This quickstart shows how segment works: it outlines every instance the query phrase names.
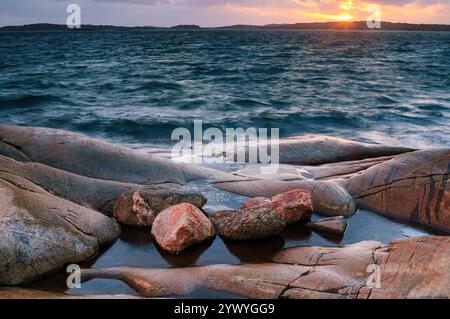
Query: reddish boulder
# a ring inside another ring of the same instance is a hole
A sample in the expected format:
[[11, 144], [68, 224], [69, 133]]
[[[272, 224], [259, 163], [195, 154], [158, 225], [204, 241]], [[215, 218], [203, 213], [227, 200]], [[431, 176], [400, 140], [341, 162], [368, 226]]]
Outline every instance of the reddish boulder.
[[168, 208], [159, 213], [153, 222], [153, 226], [151, 232], [152, 236], [161, 248], [171, 253], [178, 253], [190, 246], [203, 241], [214, 236], [215, 232], [214, 228], [210, 220], [199, 209], [192, 205], [187, 203], [183, 203]]
[[310, 192], [305, 190], [296, 189], [291, 191], [279, 194], [271, 198], [257, 197], [246, 202], [241, 206], [241, 210], [245, 211], [249, 209], [254, 210], [269, 210], [282, 216], [287, 223], [293, 223], [301, 221], [309, 221], [313, 211], [312, 196]]
[[241, 206], [241, 210], [251, 209], [266, 208], [270, 206], [271, 204], [271, 199], [264, 197], [256, 197], [247, 201]]
[[286, 223], [281, 215], [275, 213], [267, 209], [248, 209], [241, 211], [220, 211], [211, 216], [211, 220], [221, 236], [228, 239], [239, 240], [253, 240], [260, 239], [280, 234], [284, 230]]
[[301, 190], [297, 189], [284, 193], [272, 197], [272, 208], [278, 213], [283, 216], [287, 223], [292, 223], [300, 221], [309, 220], [311, 216], [313, 210], [311, 193], [309, 191]]

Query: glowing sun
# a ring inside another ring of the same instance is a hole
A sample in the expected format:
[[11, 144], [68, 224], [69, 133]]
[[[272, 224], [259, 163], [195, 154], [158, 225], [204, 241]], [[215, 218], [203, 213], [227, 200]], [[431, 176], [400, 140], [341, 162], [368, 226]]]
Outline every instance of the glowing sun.
[[353, 19], [353, 17], [352, 16], [347, 14], [342, 14], [344, 15], [341, 15], [338, 17], [339, 21], [349, 21]]

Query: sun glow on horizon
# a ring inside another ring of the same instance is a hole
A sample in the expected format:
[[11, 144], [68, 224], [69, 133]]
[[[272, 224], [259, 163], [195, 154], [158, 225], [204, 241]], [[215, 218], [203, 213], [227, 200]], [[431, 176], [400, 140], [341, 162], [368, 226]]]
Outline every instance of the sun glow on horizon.
[[341, 21], [349, 21], [353, 20], [353, 17], [351, 15], [347, 14], [343, 14], [343, 15], [338, 16], [338, 20]]
[[278, 6], [274, 4], [274, 0], [267, 0], [267, 4], [258, 6], [254, 5], [242, 5], [237, 1], [229, 2], [223, 7], [229, 12], [242, 17], [242, 21], [249, 21], [249, 18], [253, 19], [253, 24], [315, 22], [335, 22], [348, 23], [356, 21], [366, 21], [375, 17], [380, 20], [392, 22], [425, 23], [422, 21], [433, 19], [433, 23], [437, 23], [442, 20], [450, 5], [445, 5], [440, 3], [430, 4], [426, 6], [417, 2], [404, 4], [401, 6], [389, 4], [385, 1], [377, 0], [288, 0], [291, 6]]

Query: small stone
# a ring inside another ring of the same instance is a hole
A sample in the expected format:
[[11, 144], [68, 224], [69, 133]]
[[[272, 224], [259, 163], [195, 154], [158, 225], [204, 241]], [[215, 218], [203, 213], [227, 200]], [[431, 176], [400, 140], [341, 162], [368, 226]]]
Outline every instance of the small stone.
[[245, 211], [249, 209], [254, 210], [269, 210], [282, 216], [287, 223], [304, 222], [310, 220], [313, 208], [312, 203], [312, 196], [310, 192], [305, 190], [293, 190], [288, 192], [282, 193], [270, 198], [259, 197], [251, 199], [241, 206], [241, 210]]
[[146, 191], [139, 191], [142, 197], [154, 211], [158, 213], [169, 207], [179, 204], [184, 203], [188, 203], [200, 209], [206, 204], [207, 200], [201, 193], [193, 191], [180, 190], [168, 189], [169, 190]]
[[206, 198], [200, 193], [187, 191], [171, 190], [164, 190], [150, 191], [140, 190], [138, 191], [132, 191], [120, 195], [115, 202], [113, 212], [116, 219], [120, 222], [127, 225], [141, 227], [151, 227], [154, 220], [158, 214], [158, 213], [167, 208], [182, 203], [189, 203], [199, 208], [201, 208], [206, 202]]
[[275, 213], [270, 210], [258, 209], [247, 209], [244, 211], [220, 211], [211, 216], [211, 220], [221, 236], [228, 239], [239, 240], [253, 240], [260, 239], [280, 234], [284, 230], [286, 223], [281, 215]]
[[337, 217], [332, 217], [318, 220], [318, 221], [311, 222], [305, 225], [308, 228], [315, 231], [319, 232], [323, 232], [337, 235], [342, 236], [345, 232], [347, 225], [346, 219], [342, 216], [335, 216]]
[[119, 196], [114, 205], [114, 216], [117, 220], [123, 224], [128, 225], [134, 226], [147, 227], [151, 226], [157, 214], [155, 211], [150, 208], [150, 207], [140, 195], [138, 191], [126, 193]]
[[183, 203], [167, 208], [158, 214], [153, 222], [151, 233], [153, 237], [160, 247], [164, 250], [171, 253], [178, 253], [191, 246], [214, 236], [215, 230], [211, 222], [205, 214], [196, 207], [188, 203]]

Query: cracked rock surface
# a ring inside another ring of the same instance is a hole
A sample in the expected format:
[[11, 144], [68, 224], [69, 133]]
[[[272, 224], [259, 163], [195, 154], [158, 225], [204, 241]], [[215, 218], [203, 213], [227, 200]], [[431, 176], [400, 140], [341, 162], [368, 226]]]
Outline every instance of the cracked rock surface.
[[[106, 278], [122, 280], [143, 296], [150, 297], [184, 295], [195, 289], [202, 287], [236, 294], [252, 298], [348, 298], [357, 299], [380, 298], [450, 298], [450, 241], [449, 237], [430, 236], [397, 240], [386, 246], [378, 242], [366, 241], [338, 248], [330, 247], [301, 247], [284, 249], [270, 257], [267, 263], [238, 265], [218, 265], [172, 269], [147, 269], [120, 267], [121, 268], [82, 270], [82, 277], [84, 281], [96, 278]], [[376, 273], [370, 266], [380, 270], [379, 286], [371, 276]]]
[[449, 181], [450, 167], [450, 149], [436, 149], [418, 151], [399, 156], [383, 163], [371, 167], [359, 174], [354, 175], [342, 184], [356, 200], [359, 206], [393, 217], [416, 222], [444, 230], [450, 231], [450, 185]]

